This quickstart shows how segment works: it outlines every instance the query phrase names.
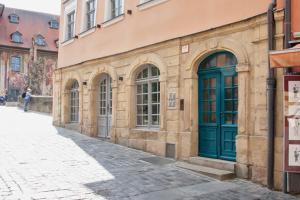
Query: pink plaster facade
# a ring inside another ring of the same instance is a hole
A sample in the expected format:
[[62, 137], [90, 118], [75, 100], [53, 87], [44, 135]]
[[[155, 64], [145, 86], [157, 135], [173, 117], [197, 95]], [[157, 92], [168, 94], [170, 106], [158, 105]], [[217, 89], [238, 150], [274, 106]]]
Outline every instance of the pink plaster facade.
[[[59, 55], [58, 68], [70, 66], [85, 61], [108, 56], [113, 55], [176, 38], [196, 33], [205, 31], [236, 22], [258, 15], [265, 13], [271, 0], [250, 0], [252, 1], [231, 0], [229, 4], [227, 0], [212, 0], [208, 1], [198, 0], [167, 0], [162, 3], [147, 9], [141, 10], [139, 4], [139, 0], [125, 0], [124, 7], [124, 15], [119, 22], [106, 27], [104, 22], [105, 0], [98, 0], [96, 12], [96, 23], [102, 27], [98, 28], [87, 37], [82, 37], [67, 45], [62, 45], [59, 50]], [[76, 9], [76, 16], [75, 35], [80, 36], [82, 22], [81, 18], [82, 14], [82, 0], [76, 0], [77, 4]], [[62, 11], [61, 16], [63, 17], [64, 6], [69, 1], [62, 0]], [[60, 41], [63, 42], [63, 31], [60, 31]], [[62, 17], [60, 23], [64, 28], [64, 18]], [[127, 13], [128, 9], [132, 11], [132, 15]]]

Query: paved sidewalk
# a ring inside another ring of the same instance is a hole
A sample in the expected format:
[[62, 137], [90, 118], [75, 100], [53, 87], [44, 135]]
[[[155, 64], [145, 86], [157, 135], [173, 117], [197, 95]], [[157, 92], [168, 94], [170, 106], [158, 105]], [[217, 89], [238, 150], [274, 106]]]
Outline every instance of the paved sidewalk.
[[172, 161], [159, 158], [150, 154], [101, 141], [97, 139], [88, 137], [72, 131], [53, 127], [51, 123], [52, 117], [35, 113], [26, 113], [16, 108], [0, 107], [0, 200], [31, 200], [44, 199], [51, 200], [62, 199], [66, 200], [83, 199], [89, 199], [94, 200], [101, 199], [168, 200], [193, 200], [200, 199], [219, 200], [223, 199], [230, 200], [238, 199], [249, 200], [269, 199], [274, 200], [296, 199], [295, 197], [272, 191], [255, 184], [242, 180], [236, 179], [232, 181], [222, 182], [185, 170], [176, 167]]

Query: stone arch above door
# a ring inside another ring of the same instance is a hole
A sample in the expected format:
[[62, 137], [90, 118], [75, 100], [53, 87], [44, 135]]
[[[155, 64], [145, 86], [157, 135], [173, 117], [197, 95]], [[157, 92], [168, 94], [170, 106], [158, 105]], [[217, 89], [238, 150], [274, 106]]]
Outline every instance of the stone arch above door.
[[226, 51], [230, 52], [236, 56], [238, 63], [236, 70], [237, 72], [244, 71], [249, 71], [250, 64], [247, 51], [246, 50], [244, 46], [238, 42], [232, 39], [214, 38], [215, 39], [211, 39], [201, 42], [201, 44], [197, 50], [190, 55], [189, 56], [185, 64], [184, 65], [187, 72], [186, 76], [188, 76], [185, 78], [195, 78], [197, 74], [199, 64], [208, 56], [214, 53], [221, 51]]

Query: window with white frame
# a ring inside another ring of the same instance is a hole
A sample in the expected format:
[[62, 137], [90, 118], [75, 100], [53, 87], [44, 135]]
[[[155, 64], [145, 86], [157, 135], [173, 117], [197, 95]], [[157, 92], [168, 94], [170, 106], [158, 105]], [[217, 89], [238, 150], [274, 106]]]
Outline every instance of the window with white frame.
[[64, 5], [64, 26], [63, 24], [64, 30], [63, 28], [64, 32], [63, 34], [64, 36], [64, 40], [69, 40], [73, 38], [74, 38], [75, 34], [75, 27], [76, 15], [76, 11], [77, 1], [75, 0], [68, 0]]
[[96, 4], [95, 6], [96, 1], [94, 0], [88, 0], [86, 3], [86, 27], [87, 25], [86, 29], [89, 29], [95, 26], [95, 18], [96, 8], [95, 10]]
[[77, 123], [79, 120], [79, 85], [77, 81], [74, 81], [71, 86], [70, 95], [70, 122], [73, 123]]
[[158, 128], [160, 123], [160, 84], [159, 79], [160, 73], [158, 68], [151, 64], [147, 64], [142, 66], [142, 70], [137, 74], [136, 81], [136, 94], [137, 116], [137, 121], [136, 123], [137, 127]]
[[106, 0], [106, 9], [105, 14], [106, 12], [106, 18], [105, 16], [106, 21], [110, 20], [119, 16], [123, 14], [124, 12], [124, 0]]
[[67, 15], [67, 39], [70, 39], [74, 37], [74, 33], [75, 19], [75, 11], [73, 11]]

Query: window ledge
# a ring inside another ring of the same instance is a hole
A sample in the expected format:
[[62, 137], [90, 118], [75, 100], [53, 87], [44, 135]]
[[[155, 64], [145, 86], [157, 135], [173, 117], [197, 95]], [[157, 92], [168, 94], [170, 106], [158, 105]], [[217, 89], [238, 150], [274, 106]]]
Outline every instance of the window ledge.
[[75, 41], [75, 38], [71, 38], [71, 39], [66, 40], [61, 43], [61, 46], [65, 46], [70, 44]]
[[125, 14], [122, 14], [118, 16], [106, 21], [102, 23], [102, 27], [104, 27], [102, 28], [110, 26], [121, 21], [125, 18], [124, 15]]
[[140, 11], [142, 10], [146, 10], [147, 9], [166, 2], [169, 0], [151, 0], [149, 1], [148, 1], [144, 3], [140, 4], [137, 6]]
[[147, 132], [160, 132], [160, 129], [158, 128], [153, 128], [141, 127], [137, 127], [130, 130], [134, 131]]
[[96, 28], [95, 26], [91, 28], [84, 31], [80, 33], [79, 33], [78, 37], [79, 35], [79, 38], [82, 38], [94, 32], [95, 32]]

